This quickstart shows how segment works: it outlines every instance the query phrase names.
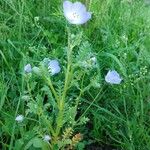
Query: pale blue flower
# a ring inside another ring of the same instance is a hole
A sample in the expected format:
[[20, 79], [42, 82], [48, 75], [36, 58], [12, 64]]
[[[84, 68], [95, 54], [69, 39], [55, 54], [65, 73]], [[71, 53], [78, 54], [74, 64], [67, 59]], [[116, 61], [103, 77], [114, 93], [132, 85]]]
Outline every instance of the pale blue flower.
[[59, 62], [56, 60], [51, 60], [48, 64], [48, 68], [52, 76], [53, 75], [58, 74], [61, 70], [60, 65], [59, 67]]
[[69, 1], [64, 1], [63, 5], [63, 9], [64, 15], [68, 21], [72, 24], [74, 24], [78, 25], [86, 23], [90, 18], [91, 20], [91, 12], [87, 12], [86, 9], [85, 5], [80, 2], [77, 2], [73, 3]]
[[24, 72], [27, 73], [31, 73], [32, 72], [32, 68], [30, 64], [27, 64], [24, 68]]
[[22, 115], [18, 115], [15, 119], [18, 123], [22, 122], [24, 120], [24, 116]]
[[108, 71], [107, 75], [105, 76], [105, 80], [107, 83], [114, 84], [120, 84], [122, 80], [120, 76], [117, 72], [118, 71], [113, 70], [112, 71]]

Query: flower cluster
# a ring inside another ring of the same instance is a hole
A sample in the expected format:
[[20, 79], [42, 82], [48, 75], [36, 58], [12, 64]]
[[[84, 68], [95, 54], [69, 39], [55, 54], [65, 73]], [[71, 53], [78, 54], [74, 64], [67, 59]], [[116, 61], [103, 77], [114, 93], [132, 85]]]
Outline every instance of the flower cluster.
[[[44, 58], [44, 60], [42, 61], [47, 68], [50, 73], [52, 76], [58, 74], [61, 70], [59, 63], [57, 60], [51, 60], [48, 58]], [[36, 74], [40, 74], [41, 72], [40, 68], [35, 66], [34, 66], [32, 69], [31, 64], [28, 64], [24, 66], [24, 72], [27, 74], [33, 72]]]
[[[87, 21], [91, 19], [91, 12], [88, 12], [86, 9], [85, 4], [84, 6], [81, 2], [77, 2], [73, 3], [69, 1], [64, 1], [63, 5], [63, 9], [64, 15], [69, 22], [69, 23], [78, 25], [86, 23]], [[118, 73], [116, 72], [118, 71], [112, 70], [113, 71], [110, 70], [105, 77], [105, 81], [108, 83], [113, 84], [120, 84], [122, 80], [122, 79]], [[85, 67], [85, 68], [89, 68], [90, 65], [94, 66], [96, 62], [96, 57], [93, 57], [88, 60], [82, 62], [81, 65]], [[57, 66], [56, 68], [56, 70], [58, 66], [56, 65]]]
[[[69, 22], [69, 23], [78, 25], [86, 23], [87, 21], [91, 19], [91, 12], [88, 12], [86, 9], [85, 5], [80, 2], [77, 2], [73, 3], [69, 1], [64, 1], [63, 4], [63, 9], [64, 15]], [[61, 68], [58, 61], [54, 59], [55, 60], [51, 60], [48, 58], [44, 58], [43, 62], [48, 66], [48, 70], [52, 76], [58, 74], [61, 70]], [[120, 84], [122, 80], [122, 79], [118, 73], [114, 70], [109, 70], [106, 76], [105, 75], [105, 80], [107, 83], [114, 84]], [[85, 61], [80, 62], [80, 65], [86, 68], [92, 67], [92, 66], [94, 67], [97, 61], [95, 56], [94, 56], [89, 59]], [[27, 74], [32, 72], [32, 71], [37, 74], [40, 74], [40, 69], [37, 67], [36, 66], [32, 68], [30, 64], [27, 64], [24, 68], [24, 72], [27, 73]]]

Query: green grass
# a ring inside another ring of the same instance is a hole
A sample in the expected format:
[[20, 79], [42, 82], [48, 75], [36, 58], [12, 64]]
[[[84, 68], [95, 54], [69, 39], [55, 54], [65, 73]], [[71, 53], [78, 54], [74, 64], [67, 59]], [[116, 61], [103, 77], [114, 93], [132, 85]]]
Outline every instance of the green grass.
[[[46, 87], [47, 83], [35, 76], [29, 80], [24, 76], [23, 72], [24, 66], [30, 62], [32, 66], [37, 65], [46, 57], [52, 58], [56, 58], [60, 60], [64, 70], [66, 63], [64, 50], [67, 45], [67, 26], [74, 33], [83, 32], [82, 42], [88, 41], [93, 53], [96, 53], [99, 65], [98, 74], [100, 88], [90, 88], [81, 96], [80, 101], [79, 110], [77, 114], [77, 119], [84, 115], [90, 119], [85, 126], [74, 127], [75, 133], [83, 133], [83, 140], [80, 142], [84, 145], [89, 145], [93, 143], [99, 147], [105, 145], [109, 145], [120, 150], [150, 150], [150, 16], [150, 6], [145, 4], [143, 0], [82, 0], [87, 6], [92, 13], [92, 18], [87, 24], [78, 27], [68, 24], [63, 15], [62, 8], [62, 1], [56, 0], [36, 0], [0, 0], [0, 127], [0, 144], [3, 149], [24, 149], [30, 145], [30, 142], [37, 134], [40, 138], [45, 131], [51, 133], [50, 122], [54, 125], [55, 115], [49, 112], [44, 116], [39, 113], [46, 109], [45, 103], [54, 106], [56, 105], [49, 88]], [[105, 83], [104, 77], [109, 69], [114, 69], [118, 71], [123, 78], [123, 82], [119, 85], [110, 85]], [[54, 80], [54, 86], [57, 87], [58, 92], [61, 96], [63, 76], [64, 72]], [[15, 121], [16, 114], [26, 114], [27, 119], [23, 125], [18, 125]], [[67, 99], [76, 97], [78, 90], [74, 88], [70, 88]], [[85, 81], [79, 83], [86, 86], [92, 78], [95, 73], [91, 72], [90, 77], [85, 76]], [[71, 102], [65, 107], [71, 107], [70, 112], [74, 111]], [[33, 108], [33, 100], [38, 107], [38, 110]], [[33, 112], [27, 112], [30, 103]], [[40, 17], [37, 22], [35, 17]], [[47, 114], [51, 117], [45, 118]], [[62, 135], [65, 127], [69, 127], [64, 125]]]

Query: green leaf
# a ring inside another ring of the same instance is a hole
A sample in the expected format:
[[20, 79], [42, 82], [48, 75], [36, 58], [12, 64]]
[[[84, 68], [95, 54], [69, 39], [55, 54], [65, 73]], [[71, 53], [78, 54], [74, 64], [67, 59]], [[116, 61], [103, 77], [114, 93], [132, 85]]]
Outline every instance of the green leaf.
[[43, 141], [39, 138], [34, 138], [33, 141], [33, 146], [36, 148], [41, 148], [43, 144], [42, 145]]
[[0, 93], [1, 97], [0, 95], [0, 110], [1, 110], [5, 102], [5, 101], [7, 94], [7, 93], [9, 86], [8, 87], [5, 85], [1, 84], [0, 87], [1, 85]]
[[81, 118], [79, 123], [78, 124], [78, 125], [82, 125], [87, 123], [89, 120], [89, 118], [88, 118], [84, 116], [84, 117]]
[[64, 123], [69, 122], [70, 124], [74, 124], [75, 122], [75, 117], [77, 113], [77, 110], [76, 109], [78, 108], [74, 107], [70, 107], [68, 105], [64, 116]]
[[35, 137], [36, 138], [32, 138], [27, 144], [24, 149], [25, 150], [29, 149], [33, 144], [33, 147], [38, 148], [42, 148], [43, 143], [42, 139]]
[[76, 147], [77, 147], [78, 150], [84, 150], [85, 148], [85, 144], [81, 142], [79, 142]]
[[71, 36], [69, 37], [71, 42], [70, 43], [70, 44], [72, 48], [76, 46], [80, 45], [80, 44], [82, 40], [82, 34], [84, 33], [81, 32], [75, 35], [73, 34], [69, 35]]
[[15, 148], [13, 149], [18, 150], [19, 150], [23, 148], [24, 142], [22, 139], [18, 139], [20, 140], [16, 140], [15, 144]]

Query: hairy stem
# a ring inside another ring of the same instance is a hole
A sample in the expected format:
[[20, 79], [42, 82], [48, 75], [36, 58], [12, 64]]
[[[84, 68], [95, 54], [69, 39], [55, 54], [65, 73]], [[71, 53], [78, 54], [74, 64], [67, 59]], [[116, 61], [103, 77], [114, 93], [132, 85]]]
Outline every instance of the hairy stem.
[[70, 43], [70, 37], [68, 37], [68, 46], [67, 61], [67, 70], [65, 76], [64, 91], [63, 89], [62, 98], [60, 100], [59, 107], [59, 111], [57, 120], [56, 135], [57, 136], [59, 135], [61, 128], [63, 124], [63, 119], [64, 109], [66, 96], [69, 84], [71, 79], [70, 76], [71, 68], [72, 60], [72, 56], [71, 58], [73, 48]]

